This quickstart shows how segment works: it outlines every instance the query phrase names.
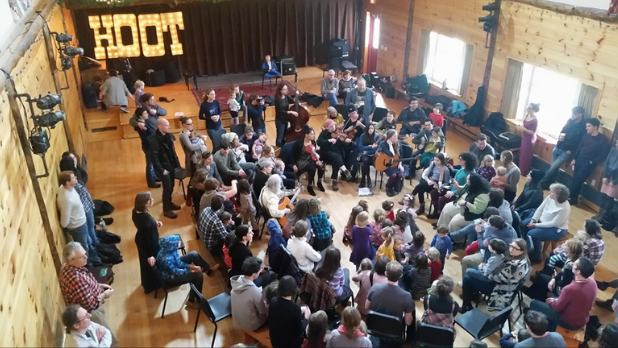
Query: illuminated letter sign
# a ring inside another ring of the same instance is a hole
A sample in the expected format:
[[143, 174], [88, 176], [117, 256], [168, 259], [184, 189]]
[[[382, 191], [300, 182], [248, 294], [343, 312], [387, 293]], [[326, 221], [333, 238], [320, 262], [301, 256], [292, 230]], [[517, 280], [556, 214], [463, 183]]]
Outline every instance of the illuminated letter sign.
[[[163, 56], [165, 53], [165, 49], [163, 37], [163, 32], [170, 32], [171, 40], [170, 48], [172, 55], [183, 55], [183, 48], [178, 38], [178, 30], [184, 30], [184, 26], [182, 12], [171, 12], [173, 13], [151, 14], [141, 14], [136, 17], [134, 14], [122, 14], [95, 16], [88, 16], [90, 28], [94, 31], [94, 36], [96, 45], [95, 50], [95, 58], [100, 59], [124, 57], [138, 57], [142, 52], [145, 57], [152, 57]], [[121, 29], [124, 26], [130, 27], [133, 41], [133, 44], [128, 46], [124, 45]], [[153, 44], [148, 43], [146, 31], [147, 27], [155, 27], [157, 43]], [[103, 47], [102, 40], [108, 40], [108, 47]], [[100, 28], [105, 28], [105, 34], [100, 34]], [[112, 33], [112, 27], [116, 39]]]

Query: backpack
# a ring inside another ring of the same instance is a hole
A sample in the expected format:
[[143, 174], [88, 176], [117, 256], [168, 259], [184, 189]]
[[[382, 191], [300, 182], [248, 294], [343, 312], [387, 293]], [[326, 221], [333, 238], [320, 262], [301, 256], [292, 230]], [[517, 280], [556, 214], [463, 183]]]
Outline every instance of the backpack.
[[505, 131], [507, 126], [502, 113], [498, 112], [492, 112], [483, 124], [481, 128], [489, 128], [496, 132], [497, 133], [501, 133]]
[[453, 328], [454, 324], [454, 320], [452, 312], [455, 308], [455, 304], [453, 301], [453, 309], [448, 313], [436, 313], [432, 311], [429, 307], [430, 299], [431, 295], [427, 295], [427, 301], [428, 307], [426, 311], [422, 314], [421, 322], [442, 327]]
[[124, 262], [120, 250], [113, 244], [107, 244], [101, 243], [94, 246], [101, 259], [101, 262], [105, 264], [118, 264]]
[[104, 229], [96, 230], [96, 232], [97, 236], [100, 242], [100, 243], [109, 244], [116, 244], [121, 242], [121, 237], [118, 235], [107, 230], [108, 229], [102, 228]]

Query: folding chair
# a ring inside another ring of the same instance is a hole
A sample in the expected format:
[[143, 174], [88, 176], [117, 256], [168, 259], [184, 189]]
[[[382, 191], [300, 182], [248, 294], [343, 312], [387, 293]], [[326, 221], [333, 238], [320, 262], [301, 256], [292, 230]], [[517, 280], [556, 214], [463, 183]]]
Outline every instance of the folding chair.
[[218, 295], [210, 299], [206, 299], [200, 291], [191, 283], [191, 290], [200, 304], [200, 309], [197, 314], [194, 328], [194, 332], [196, 332], [201, 312], [203, 312], [215, 326], [215, 330], [213, 336], [211, 344], [211, 348], [214, 347], [214, 343], [217, 335], [218, 327], [217, 322], [231, 316], [231, 295], [225, 292]]

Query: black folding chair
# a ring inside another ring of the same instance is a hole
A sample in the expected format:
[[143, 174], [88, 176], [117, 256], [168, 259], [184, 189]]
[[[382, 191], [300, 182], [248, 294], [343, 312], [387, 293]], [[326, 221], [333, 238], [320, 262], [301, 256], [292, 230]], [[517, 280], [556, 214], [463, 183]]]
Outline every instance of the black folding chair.
[[181, 284], [176, 284], [178, 283], [171, 284], [165, 281], [156, 266], [156, 265], [152, 266], [153, 270], [156, 275], [157, 287], [155, 291], [154, 298], [157, 298], [158, 290], [162, 288], [165, 293], [164, 303], [163, 305], [161, 318], [164, 318], [165, 310], [168, 298], [169, 290], [179, 287], [185, 284], [190, 283], [190, 279]]
[[377, 123], [384, 119], [387, 115], [388, 113], [388, 109], [380, 107], [376, 107], [376, 108], [372, 117], [372, 122]]
[[471, 310], [456, 318], [454, 322], [460, 326], [474, 338], [482, 340], [496, 333], [500, 333], [506, 322], [509, 324], [509, 332], [512, 331], [509, 319], [513, 307], [509, 306], [501, 311], [491, 316], [489, 316], [479, 309], [477, 308]]
[[349, 106], [346, 104], [339, 104], [334, 106], [334, 107], [340, 115], [341, 114], [344, 119], [345, 120], [347, 121], [349, 117]]
[[201, 312], [204, 312], [210, 321], [210, 322], [214, 324], [215, 328], [211, 344], [211, 348], [214, 347], [214, 343], [217, 335], [218, 327], [217, 322], [230, 316], [231, 316], [231, 295], [225, 292], [218, 295], [210, 299], [206, 299], [200, 291], [191, 283], [191, 290], [200, 304], [200, 309], [197, 314], [194, 328], [194, 332], [196, 332]]
[[244, 123], [238, 123], [240, 124], [232, 125], [230, 131], [236, 134], [239, 138], [244, 134], [246, 126]]
[[433, 325], [421, 322], [418, 322], [417, 329], [415, 334], [416, 344], [422, 348], [431, 348], [454, 347], [455, 331], [453, 328]]
[[384, 341], [399, 344], [404, 340], [405, 328], [403, 318], [372, 311], [368, 311], [366, 318], [366, 322], [368, 333], [372, 336], [379, 337], [381, 346], [386, 345], [381, 342]]

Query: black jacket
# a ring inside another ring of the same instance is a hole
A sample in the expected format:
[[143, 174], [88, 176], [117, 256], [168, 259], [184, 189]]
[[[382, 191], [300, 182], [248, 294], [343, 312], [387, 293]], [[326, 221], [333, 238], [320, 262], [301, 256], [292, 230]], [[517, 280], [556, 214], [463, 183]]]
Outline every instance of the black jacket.
[[163, 135], [158, 129], [151, 139], [150, 148], [153, 166], [158, 175], [163, 175], [164, 170], [166, 170], [173, 176], [176, 169], [181, 167], [174, 146], [175, 137], [170, 133]]
[[246, 258], [254, 256], [250, 250], [247, 245], [239, 241], [229, 249], [229, 255], [232, 260], [232, 266], [229, 272], [229, 277], [242, 274], [242, 266]]
[[585, 119], [582, 118], [579, 122], [575, 122], [573, 119], [569, 119], [566, 124], [561, 131], [561, 133], [565, 133], [565, 141], [559, 141], [556, 146], [558, 148], [562, 150], [567, 151], [575, 152], [581, 142], [582, 138], [586, 132], [586, 124]]

